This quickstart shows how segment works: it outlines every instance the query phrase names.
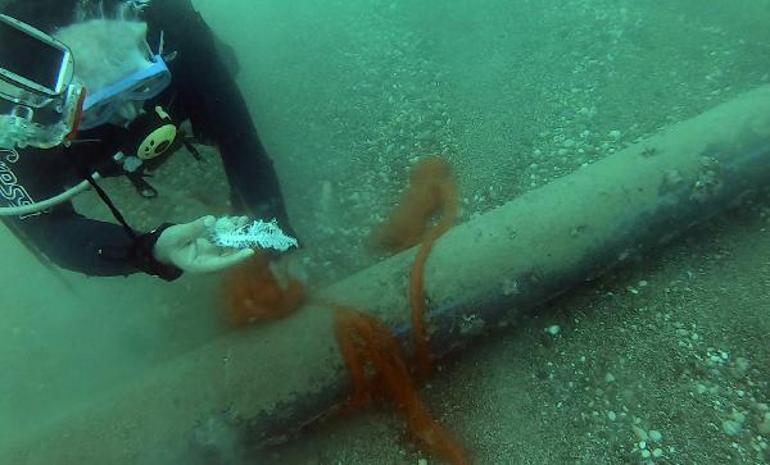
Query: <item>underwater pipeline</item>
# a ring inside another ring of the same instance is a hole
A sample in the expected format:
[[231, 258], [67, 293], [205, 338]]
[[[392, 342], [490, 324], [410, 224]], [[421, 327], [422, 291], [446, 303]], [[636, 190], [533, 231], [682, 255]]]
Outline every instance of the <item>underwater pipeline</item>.
[[[770, 86], [763, 86], [691, 119], [679, 123], [587, 167], [523, 195], [447, 232], [436, 244], [427, 264], [425, 277], [432, 354], [445, 355], [491, 329], [511, 323], [557, 295], [672, 240], [695, 224], [711, 218], [768, 186], [770, 179]], [[312, 303], [287, 319], [223, 337], [182, 357], [66, 419], [54, 422], [43, 432], [0, 453], [0, 463], [29, 464], [177, 463], [169, 455], [171, 450], [191, 454], [185, 463], [198, 463], [191, 457], [203, 454], [227, 457], [235, 446], [256, 458], [264, 446], [281, 440], [340, 404], [349, 386], [349, 376], [338, 351], [333, 332], [333, 309]], [[370, 311], [396, 328], [401, 335], [408, 331], [409, 309], [407, 291], [415, 250], [405, 251], [323, 290], [323, 299]]]

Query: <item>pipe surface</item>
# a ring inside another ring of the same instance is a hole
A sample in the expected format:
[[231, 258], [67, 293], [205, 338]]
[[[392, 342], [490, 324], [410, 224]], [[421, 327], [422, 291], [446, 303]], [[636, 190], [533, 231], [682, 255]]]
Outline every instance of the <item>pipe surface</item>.
[[[766, 186], [770, 177], [770, 86], [763, 86], [514, 200], [448, 232], [437, 243], [426, 266], [426, 294], [430, 302], [429, 325], [433, 353], [443, 355], [495, 327], [505, 325], [553, 297], [645, 251], [667, 243], [693, 225], [720, 213]], [[136, 382], [51, 425], [40, 434], [7, 450], [0, 463], [29, 464], [136, 464], [175, 463], [181, 450], [191, 451], [186, 463], [196, 463], [194, 458], [215, 448], [224, 461], [231, 452], [223, 444], [245, 446], [252, 452], [324, 413], [342, 398], [349, 380], [335, 343], [331, 309], [310, 304], [290, 319], [218, 339]], [[408, 279], [415, 251], [410, 249], [325, 289], [322, 298], [371, 311], [396, 327], [402, 336], [408, 332]]]

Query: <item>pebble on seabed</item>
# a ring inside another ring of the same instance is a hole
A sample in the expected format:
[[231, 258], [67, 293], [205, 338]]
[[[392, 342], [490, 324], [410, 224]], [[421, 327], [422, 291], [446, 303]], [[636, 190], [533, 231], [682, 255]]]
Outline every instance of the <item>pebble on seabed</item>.
[[558, 325], [552, 325], [545, 329], [545, 332], [552, 336], [555, 336], [559, 334], [560, 330], [560, 326]]
[[733, 419], [723, 421], [722, 426], [723, 430], [727, 435], [732, 436], [736, 436], [740, 435], [743, 429], [743, 422], [745, 421], [745, 417], [743, 417], [743, 420], [738, 416], [733, 415]]

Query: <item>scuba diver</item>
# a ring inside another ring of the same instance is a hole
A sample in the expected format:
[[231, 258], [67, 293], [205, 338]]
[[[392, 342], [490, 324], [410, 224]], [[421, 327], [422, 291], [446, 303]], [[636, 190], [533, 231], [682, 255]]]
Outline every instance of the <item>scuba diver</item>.
[[[149, 232], [134, 231], [98, 184], [99, 177], [126, 176], [142, 196], [151, 197], [157, 193], [145, 178], [150, 170], [184, 144], [195, 154], [178, 123], [189, 119], [196, 140], [219, 149], [231, 190], [234, 214], [275, 220], [287, 231], [291, 231], [275, 170], [259, 138], [243, 98], [221, 52], [220, 43], [189, 0], [0, 0], [0, 218], [23, 242], [59, 266], [93, 276], [112, 276], [143, 272], [171, 281], [186, 272], [216, 271], [241, 262], [254, 253], [251, 249], [226, 250], [211, 242], [209, 233], [215, 218], [208, 216], [186, 224], [164, 224]], [[110, 209], [118, 224], [92, 220], [76, 212], [70, 199], [85, 189], [94, 189]]]

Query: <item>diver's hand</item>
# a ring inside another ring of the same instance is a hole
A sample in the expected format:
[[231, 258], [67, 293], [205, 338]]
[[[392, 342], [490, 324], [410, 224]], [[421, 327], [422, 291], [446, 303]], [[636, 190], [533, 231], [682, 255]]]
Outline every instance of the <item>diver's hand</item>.
[[186, 272], [197, 273], [216, 272], [238, 264], [252, 256], [255, 252], [250, 249], [232, 251], [223, 249], [215, 245], [209, 239], [209, 232], [215, 221], [214, 216], [205, 216], [189, 223], [170, 226], [160, 234], [153, 249], [153, 257], [160, 262], [174, 266]]

